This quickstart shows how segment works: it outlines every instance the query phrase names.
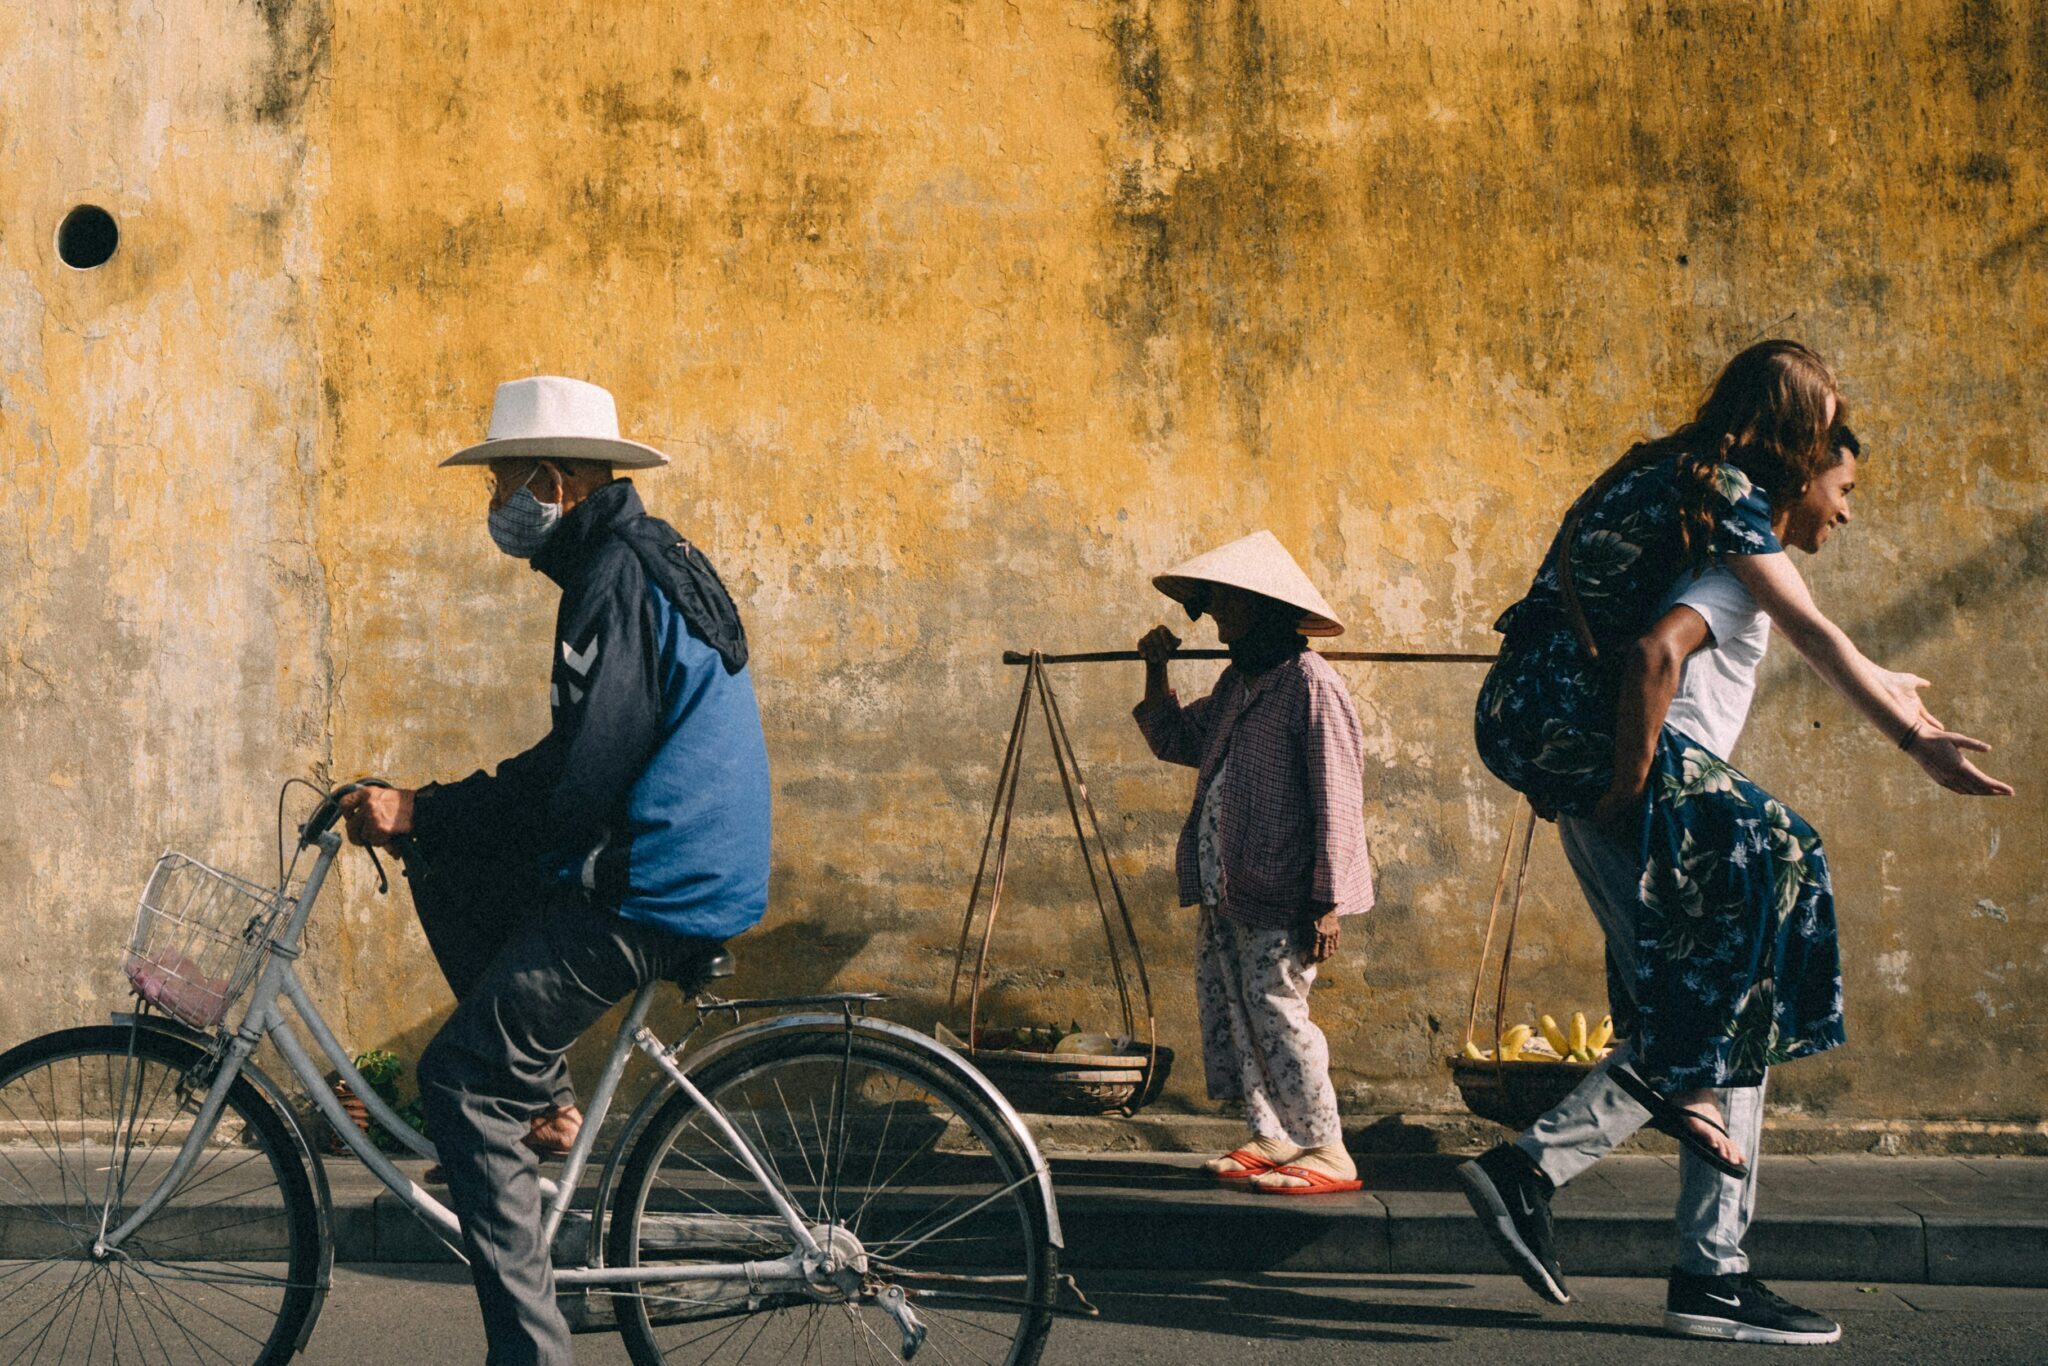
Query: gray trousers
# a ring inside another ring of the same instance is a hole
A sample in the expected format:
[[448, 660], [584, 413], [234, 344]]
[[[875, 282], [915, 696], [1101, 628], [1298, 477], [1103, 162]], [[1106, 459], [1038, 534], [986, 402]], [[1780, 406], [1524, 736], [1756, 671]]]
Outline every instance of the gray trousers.
[[550, 903], [507, 943], [462, 998], [450, 1019], [424, 1051], [418, 1070], [423, 1111], [446, 1177], [484, 1321], [491, 1366], [555, 1366], [573, 1361], [569, 1331], [556, 1305], [549, 1249], [542, 1244], [542, 1210], [536, 1156], [521, 1143], [532, 1117], [556, 1101], [567, 1072], [563, 1060], [569, 1047], [617, 1001], [649, 981], [689, 974], [711, 946], [709, 941], [679, 938], [572, 900]]
[[[1676, 1210], [1679, 1269], [1696, 1275], [1745, 1273], [1750, 1265], [1741, 1245], [1754, 1212], [1764, 1092], [1763, 1086], [1716, 1091], [1731, 1136], [1744, 1154], [1750, 1175], [1740, 1182], [1723, 1175], [1681, 1148], [1680, 1189]], [[1609, 1069], [1634, 1057], [1629, 1045], [1619, 1045], [1568, 1097], [1517, 1139], [1518, 1147], [1560, 1188], [1642, 1127], [1649, 1114], [1605, 1075]], [[1557, 821], [1566, 856], [1603, 930], [1623, 984], [1634, 982], [1637, 898], [1640, 871], [1634, 852], [1589, 822], [1562, 815]]]
[[[554, 891], [538, 874], [505, 861], [462, 858], [444, 854], [422, 871], [412, 859], [405, 864], [418, 919], [446, 983], [458, 1003], [472, 995], [503, 948], [541, 924]], [[563, 1109], [575, 1104], [575, 1090], [565, 1062], [559, 1062], [548, 1082], [552, 1106]]]

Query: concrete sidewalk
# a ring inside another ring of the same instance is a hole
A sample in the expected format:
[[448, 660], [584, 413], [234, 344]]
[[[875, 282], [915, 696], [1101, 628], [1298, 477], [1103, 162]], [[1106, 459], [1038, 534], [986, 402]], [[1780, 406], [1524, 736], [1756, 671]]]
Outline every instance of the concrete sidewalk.
[[[1256, 1195], [1219, 1186], [1200, 1175], [1195, 1156], [1175, 1154], [1052, 1157], [1069, 1270], [1143, 1268], [1224, 1272], [1277, 1271], [1492, 1274], [1502, 1263], [1453, 1183], [1454, 1154], [1362, 1158], [1363, 1193], [1306, 1199]], [[1760, 1275], [1776, 1279], [2048, 1287], [2048, 1158], [1805, 1157], [1765, 1155], [1758, 1214], [1748, 1245]], [[1557, 1196], [1559, 1260], [1570, 1276], [1662, 1276], [1672, 1260], [1675, 1157], [1613, 1156]], [[440, 1244], [352, 1159], [328, 1159], [341, 1262], [431, 1261], [447, 1257]]]

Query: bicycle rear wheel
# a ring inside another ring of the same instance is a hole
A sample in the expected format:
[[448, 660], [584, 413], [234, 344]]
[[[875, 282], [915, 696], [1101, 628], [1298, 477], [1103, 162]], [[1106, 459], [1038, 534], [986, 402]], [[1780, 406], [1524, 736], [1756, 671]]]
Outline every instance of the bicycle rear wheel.
[[[815, 1230], [844, 1230], [865, 1250], [869, 1268], [860, 1295], [749, 1295], [745, 1284], [649, 1286], [616, 1298], [621, 1333], [636, 1363], [860, 1362], [902, 1358], [903, 1332], [880, 1299], [899, 1288], [928, 1331], [921, 1359], [992, 1366], [1030, 1366], [1042, 1351], [1056, 1289], [1056, 1259], [1032, 1156], [1001, 1115], [956, 1068], [886, 1037], [825, 1031], [765, 1037], [692, 1073], [694, 1082], [752, 1145]], [[612, 1209], [606, 1259], [613, 1266], [772, 1259], [790, 1250], [791, 1234], [701, 1108], [679, 1093], [654, 1115], [630, 1153]]]
[[314, 1298], [318, 1261], [318, 1218], [310, 1181], [283, 1120], [248, 1080], [237, 1078], [206, 1147], [173, 1196], [117, 1250], [98, 1258], [93, 1245], [154, 1191], [186, 1139], [205, 1088], [194, 1083], [209, 1054], [192, 1043], [154, 1029], [107, 1026], [57, 1031], [0, 1054], [0, 1360], [94, 1363], [119, 1361], [284, 1363], [292, 1354]]

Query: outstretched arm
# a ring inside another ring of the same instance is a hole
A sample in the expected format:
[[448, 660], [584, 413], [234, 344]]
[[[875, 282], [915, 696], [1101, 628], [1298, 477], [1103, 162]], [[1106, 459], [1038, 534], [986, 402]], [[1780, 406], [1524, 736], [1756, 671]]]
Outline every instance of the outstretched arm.
[[1990, 752], [1988, 744], [1942, 727], [1920, 703], [1917, 690], [1928, 685], [1924, 679], [1879, 668], [1864, 656], [1849, 637], [1820, 611], [1788, 555], [1782, 553], [1723, 556], [1724, 562], [1814, 671], [1892, 741], [1901, 745], [1941, 787], [1966, 795], [2010, 795], [2014, 789], [1980, 771], [1966, 754]]

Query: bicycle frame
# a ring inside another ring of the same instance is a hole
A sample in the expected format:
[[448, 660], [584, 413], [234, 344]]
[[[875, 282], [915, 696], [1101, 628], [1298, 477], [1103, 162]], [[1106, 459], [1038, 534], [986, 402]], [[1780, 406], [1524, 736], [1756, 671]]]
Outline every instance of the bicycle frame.
[[[219, 1120], [228, 1092], [262, 1040], [270, 1039], [340, 1139], [416, 1217], [461, 1256], [459, 1221], [449, 1208], [404, 1175], [349, 1118], [282, 1008], [286, 1003], [306, 1027], [321, 1055], [363, 1102], [374, 1120], [419, 1157], [435, 1159], [434, 1147], [398, 1118], [362, 1077], [309, 996], [296, 970], [305, 924], [341, 845], [341, 836], [330, 829], [317, 837], [319, 855], [268, 956], [185, 1140], [158, 1186], [118, 1226], [103, 1230], [95, 1250], [103, 1255], [134, 1235], [174, 1193], [193, 1168]], [[581, 1265], [557, 1268], [555, 1282], [565, 1288], [684, 1282], [742, 1282], [751, 1294], [805, 1290], [839, 1269], [830, 1244], [822, 1246], [806, 1219], [735, 1124], [701, 1092], [668, 1049], [644, 1023], [658, 982], [638, 990], [617, 1032], [585, 1122], [569, 1154], [560, 1181], [540, 1180], [545, 1202], [544, 1244], [551, 1246], [565, 1218], [631, 1054], [636, 1049], [647, 1054], [675, 1086], [698, 1105], [756, 1182], [788, 1229], [792, 1250], [777, 1259], [742, 1263], [691, 1263], [646, 1267], [601, 1266], [596, 1233], [602, 1211], [592, 1211], [592, 1235]]]

